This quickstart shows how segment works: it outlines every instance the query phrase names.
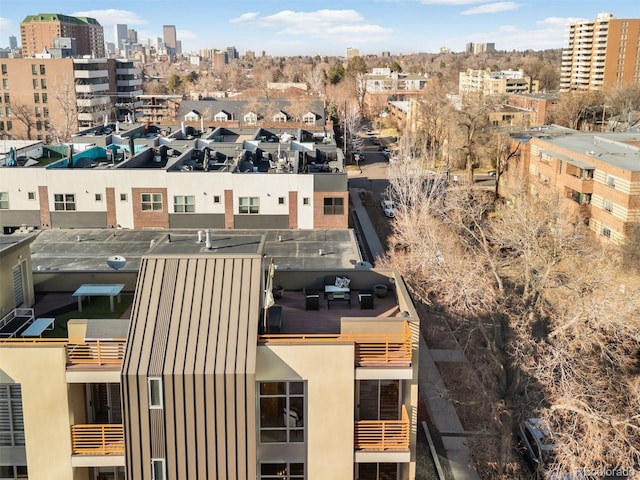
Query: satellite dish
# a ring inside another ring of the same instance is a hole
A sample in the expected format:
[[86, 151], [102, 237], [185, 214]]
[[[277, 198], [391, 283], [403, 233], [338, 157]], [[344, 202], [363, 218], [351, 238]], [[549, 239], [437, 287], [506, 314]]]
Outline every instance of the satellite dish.
[[107, 262], [108, 266], [115, 270], [118, 270], [124, 267], [126, 263], [126, 258], [122, 256], [118, 255], [113, 255], [107, 259]]

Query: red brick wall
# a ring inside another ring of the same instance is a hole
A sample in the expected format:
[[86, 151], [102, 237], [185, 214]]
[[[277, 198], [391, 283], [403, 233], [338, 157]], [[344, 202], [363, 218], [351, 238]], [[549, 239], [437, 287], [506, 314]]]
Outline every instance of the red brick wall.
[[[319, 229], [348, 229], [348, 221], [349, 201], [348, 192], [314, 192], [314, 228]], [[342, 215], [324, 215], [324, 199], [331, 196], [332, 198], [341, 197], [344, 199], [344, 211]]]
[[[169, 218], [167, 188], [132, 188], [132, 203], [134, 223], [134, 229], [153, 228], [169, 228]], [[142, 211], [141, 203], [141, 197], [142, 193], [160, 193], [163, 195], [162, 200], [162, 211]]]
[[235, 227], [234, 216], [233, 191], [234, 190], [224, 190], [225, 214], [225, 228], [229, 229], [233, 229]]
[[290, 191], [288, 200], [289, 202], [289, 229], [298, 229], [298, 192], [294, 191]]
[[40, 223], [42, 229], [47, 229], [51, 228], [51, 219], [49, 203], [48, 194], [48, 186], [38, 186], [38, 198], [40, 209]]
[[107, 218], [107, 224], [115, 228], [117, 225], [117, 220], [115, 198], [115, 189], [112, 187], [107, 187], [105, 193], [106, 198]]

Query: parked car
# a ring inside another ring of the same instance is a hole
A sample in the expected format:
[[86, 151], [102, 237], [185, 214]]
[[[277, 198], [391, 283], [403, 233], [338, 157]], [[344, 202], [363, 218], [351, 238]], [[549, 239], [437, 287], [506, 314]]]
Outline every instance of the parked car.
[[557, 438], [553, 433], [548, 425], [544, 420], [537, 418], [531, 418], [522, 422], [518, 425], [517, 438], [518, 451], [520, 452], [531, 471], [536, 474], [538, 478], [546, 480], [583, 480], [584, 476], [579, 473], [581, 472], [569, 473], [550, 472], [545, 469], [554, 459], [554, 452], [558, 449]]
[[389, 218], [391, 218], [395, 217], [395, 204], [393, 200], [385, 199], [384, 198], [381, 202], [381, 207], [385, 216]]
[[380, 141], [376, 138], [375, 137], [372, 141], [373, 145], [380, 145]]
[[497, 173], [497, 171], [495, 170], [491, 170], [487, 172], [487, 175], [495, 177]]

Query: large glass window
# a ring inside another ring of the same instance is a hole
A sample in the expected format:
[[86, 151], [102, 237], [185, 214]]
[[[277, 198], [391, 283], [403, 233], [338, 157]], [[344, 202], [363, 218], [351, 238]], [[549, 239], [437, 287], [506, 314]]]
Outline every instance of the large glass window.
[[162, 382], [162, 379], [157, 377], [148, 378], [148, 394], [149, 408], [163, 408]]
[[344, 214], [344, 199], [341, 197], [328, 197], [324, 199], [324, 215], [340, 215]]
[[259, 197], [239, 197], [239, 214], [259, 214]]
[[54, 210], [59, 211], [76, 211], [75, 194], [54, 194]]
[[165, 458], [157, 458], [151, 460], [152, 464], [152, 480], [166, 480]]
[[356, 477], [360, 480], [394, 480], [398, 478], [399, 466], [397, 463], [357, 463], [357, 473]]
[[304, 420], [305, 408], [305, 383], [297, 381], [289, 382], [260, 382], [259, 387], [260, 433], [260, 443], [293, 443], [304, 442], [305, 432]]
[[174, 213], [195, 213], [195, 196], [174, 196]]
[[260, 468], [260, 479], [263, 480], [269, 479], [286, 480], [293, 480], [304, 479], [305, 471], [303, 463], [261, 463]]
[[25, 441], [23, 415], [21, 392], [21, 386], [18, 384], [0, 384], [0, 446], [25, 446]]
[[9, 209], [9, 199], [8, 192], [0, 192], [0, 209]]
[[142, 193], [141, 196], [141, 207], [142, 211], [162, 211], [162, 193]]

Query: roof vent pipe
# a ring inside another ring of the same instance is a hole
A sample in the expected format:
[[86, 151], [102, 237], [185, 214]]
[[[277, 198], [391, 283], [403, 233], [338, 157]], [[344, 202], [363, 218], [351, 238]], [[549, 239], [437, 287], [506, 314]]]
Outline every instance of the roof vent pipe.
[[212, 242], [210, 232], [211, 231], [207, 230], [206, 233], [205, 245], [207, 249], [211, 249], [212, 247]]
[[204, 231], [200, 230], [196, 233], [198, 233], [198, 238], [197, 243], [202, 243], [203, 241], [203, 232]]

